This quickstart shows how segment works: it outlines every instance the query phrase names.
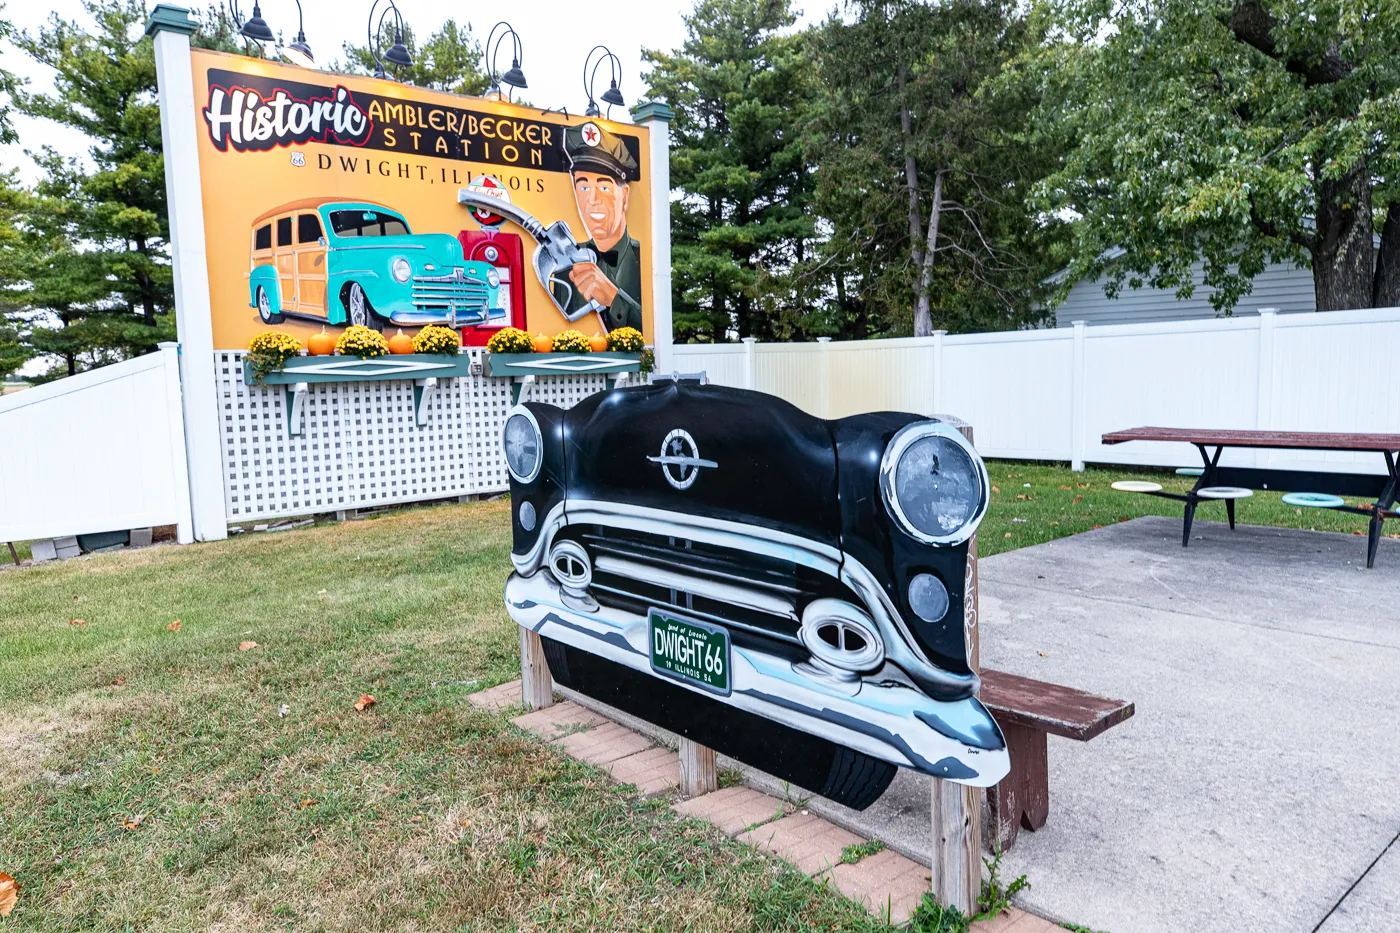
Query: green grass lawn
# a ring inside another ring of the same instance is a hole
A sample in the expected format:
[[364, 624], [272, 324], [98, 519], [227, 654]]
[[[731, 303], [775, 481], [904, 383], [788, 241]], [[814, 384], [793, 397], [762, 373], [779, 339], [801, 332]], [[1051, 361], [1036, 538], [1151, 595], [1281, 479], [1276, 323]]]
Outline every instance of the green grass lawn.
[[[375, 520], [242, 537], [211, 545], [131, 551], [0, 573], [0, 867], [22, 885], [19, 905], [0, 930], [693, 930], [883, 930], [855, 906], [774, 860], [673, 815], [663, 803], [642, 803], [601, 774], [521, 734], [502, 717], [473, 710], [465, 694], [518, 676], [517, 638], [500, 602], [508, 549], [508, 510], [504, 502], [407, 510]], [[352, 705], [363, 692], [379, 701], [361, 714]]]
[[[776, 861], [674, 816], [662, 802], [646, 803], [465, 701], [466, 694], [518, 676], [517, 636], [500, 602], [509, 540], [507, 505], [499, 502], [405, 510], [367, 521], [240, 537], [216, 544], [134, 550], [0, 573], [0, 867], [23, 885], [19, 905], [0, 930], [700, 930], [884, 930], [864, 912]], [[1176, 504], [1107, 489], [1120, 472], [993, 461], [994, 502], [979, 538], [985, 555], [1145, 514], [1179, 515]], [[1364, 527], [1357, 517], [1292, 510], [1263, 494], [1241, 505], [1241, 521], [1349, 531]], [[352, 707], [363, 692], [379, 701], [362, 713]]]

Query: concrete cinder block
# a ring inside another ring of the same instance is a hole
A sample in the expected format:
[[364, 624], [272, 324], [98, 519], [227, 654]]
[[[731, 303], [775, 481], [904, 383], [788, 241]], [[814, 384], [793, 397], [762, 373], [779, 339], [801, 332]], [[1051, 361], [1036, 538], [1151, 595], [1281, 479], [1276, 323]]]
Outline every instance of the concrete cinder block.
[[151, 546], [153, 539], [153, 529], [148, 527], [147, 528], [133, 529], [129, 532], [129, 547], [142, 547]]
[[67, 536], [52, 539], [58, 559], [67, 559], [79, 556], [81, 549], [80, 545], [76, 536]]
[[57, 551], [54, 540], [48, 539], [43, 539], [31, 542], [30, 547], [33, 562], [37, 563], [50, 561], [58, 558]]

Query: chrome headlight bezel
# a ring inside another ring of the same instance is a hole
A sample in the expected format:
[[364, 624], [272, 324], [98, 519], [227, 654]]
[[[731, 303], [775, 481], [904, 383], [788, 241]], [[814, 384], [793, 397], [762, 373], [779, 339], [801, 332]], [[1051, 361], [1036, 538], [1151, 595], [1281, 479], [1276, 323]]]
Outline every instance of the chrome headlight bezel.
[[[522, 405], [516, 405], [509, 411], [501, 429], [501, 439], [502, 451], [508, 471], [513, 479], [522, 484], [532, 483], [541, 470], [544, 458], [544, 448], [542, 432], [536, 418], [528, 408]], [[533, 429], [536, 439], [538, 455], [531, 471], [525, 475], [517, 473], [514, 466], [506, 452], [506, 433], [509, 425], [516, 416], [522, 416], [527, 419]]]
[[401, 284], [407, 283], [412, 276], [412, 266], [409, 260], [404, 257], [395, 257], [391, 263], [391, 275], [395, 280]]
[[[924, 544], [941, 547], [956, 546], [969, 540], [976, 531], [986, 512], [989, 503], [990, 483], [985, 463], [975, 449], [958, 430], [943, 422], [925, 421], [908, 425], [898, 431], [891, 440], [882, 457], [879, 475], [880, 488], [887, 512], [905, 533]], [[946, 438], [964, 450], [975, 470], [978, 487], [978, 500], [975, 504], [972, 517], [954, 532], [944, 535], [931, 535], [915, 526], [899, 501], [896, 492], [896, 475], [902, 456], [915, 442], [931, 436]]]
[[486, 280], [489, 286], [496, 289], [500, 284], [500, 278], [498, 272], [493, 268], [487, 271], [486, 276]]

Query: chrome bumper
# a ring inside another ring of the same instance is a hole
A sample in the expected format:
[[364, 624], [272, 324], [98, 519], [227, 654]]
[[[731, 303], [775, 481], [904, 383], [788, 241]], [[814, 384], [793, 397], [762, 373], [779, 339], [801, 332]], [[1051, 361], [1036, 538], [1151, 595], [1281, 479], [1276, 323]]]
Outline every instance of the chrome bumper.
[[[793, 663], [758, 650], [731, 645], [731, 695], [719, 696], [676, 679], [662, 678], [666, 682], [899, 766], [971, 786], [992, 787], [1008, 773], [1010, 764], [1003, 737], [991, 715], [975, 697], [943, 703], [895, 680], [839, 680], [811, 670], [795, 670]], [[514, 621], [536, 633], [654, 677], [649, 649], [648, 618], [605, 607], [589, 613], [570, 608], [548, 570], [527, 577], [512, 573], [505, 590], [506, 609]]]

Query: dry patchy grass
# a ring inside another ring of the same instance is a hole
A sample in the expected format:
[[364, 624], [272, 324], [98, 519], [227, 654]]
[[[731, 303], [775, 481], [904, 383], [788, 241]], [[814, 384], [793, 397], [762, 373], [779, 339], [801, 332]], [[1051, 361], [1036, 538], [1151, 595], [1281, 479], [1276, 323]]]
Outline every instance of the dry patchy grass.
[[[0, 575], [0, 823], [0, 868], [20, 879], [20, 905], [0, 930], [685, 930], [725, 931], [881, 928], [862, 911], [784, 866], [613, 786], [604, 775], [524, 736], [502, 717], [472, 709], [465, 695], [516, 676], [516, 635], [500, 604], [509, 535], [505, 502], [410, 510], [365, 522], [238, 538], [219, 544], [115, 553]], [[365, 691], [379, 700], [362, 714], [351, 705]]]

